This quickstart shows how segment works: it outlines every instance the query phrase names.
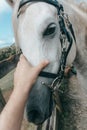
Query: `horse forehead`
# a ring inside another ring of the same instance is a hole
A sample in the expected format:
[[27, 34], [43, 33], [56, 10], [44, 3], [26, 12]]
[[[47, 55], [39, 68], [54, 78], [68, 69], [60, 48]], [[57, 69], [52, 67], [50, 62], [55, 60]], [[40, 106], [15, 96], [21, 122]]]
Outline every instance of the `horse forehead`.
[[27, 16], [33, 17], [34, 20], [34, 18], [37, 19], [35, 18], [45, 19], [50, 17], [51, 19], [53, 17], [54, 18], [57, 13], [57, 11], [55, 7], [51, 5], [44, 2], [35, 2], [37, 3], [33, 3], [29, 6], [28, 7], [26, 13], [27, 11]]

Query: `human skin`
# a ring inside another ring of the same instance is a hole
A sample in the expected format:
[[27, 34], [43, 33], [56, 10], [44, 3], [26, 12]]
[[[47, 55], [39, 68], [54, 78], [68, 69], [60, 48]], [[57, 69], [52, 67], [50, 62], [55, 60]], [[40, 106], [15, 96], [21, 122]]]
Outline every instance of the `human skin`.
[[45, 60], [43, 61], [38, 65], [34, 67], [31, 65], [23, 55], [21, 55], [20, 58], [19, 62], [18, 62], [16, 70], [14, 74], [14, 88], [9, 100], [2, 112], [0, 116], [0, 130], [21, 130], [21, 126], [23, 118], [24, 110], [26, 102], [33, 85], [35, 82], [41, 70], [49, 64], [49, 61]]

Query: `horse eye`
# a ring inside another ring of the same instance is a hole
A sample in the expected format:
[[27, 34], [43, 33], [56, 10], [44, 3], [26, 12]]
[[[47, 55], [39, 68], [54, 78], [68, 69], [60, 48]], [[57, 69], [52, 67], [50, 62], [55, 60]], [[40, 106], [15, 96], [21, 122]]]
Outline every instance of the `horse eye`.
[[53, 23], [49, 25], [48, 26], [45, 31], [44, 30], [43, 36], [48, 36], [54, 34], [56, 30], [56, 25]]

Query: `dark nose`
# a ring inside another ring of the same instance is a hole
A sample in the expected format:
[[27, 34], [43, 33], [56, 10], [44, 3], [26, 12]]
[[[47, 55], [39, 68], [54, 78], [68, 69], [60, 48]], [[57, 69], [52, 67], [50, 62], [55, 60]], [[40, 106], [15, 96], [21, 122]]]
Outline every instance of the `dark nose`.
[[32, 122], [37, 125], [43, 123], [45, 119], [45, 115], [43, 111], [44, 110], [41, 110], [40, 106], [39, 109], [37, 105], [37, 107], [35, 106], [36, 107], [32, 106], [31, 105], [31, 109], [30, 107], [29, 110], [27, 106], [27, 117], [29, 122]]
[[44, 86], [40, 86], [43, 84], [39, 83], [38, 83], [34, 85], [30, 94], [29, 95], [26, 106], [26, 112], [28, 120], [28, 121], [33, 123], [37, 125], [41, 124], [42, 123], [51, 115], [52, 111], [53, 103], [52, 98], [52, 94], [50, 90], [48, 90], [50, 89]]

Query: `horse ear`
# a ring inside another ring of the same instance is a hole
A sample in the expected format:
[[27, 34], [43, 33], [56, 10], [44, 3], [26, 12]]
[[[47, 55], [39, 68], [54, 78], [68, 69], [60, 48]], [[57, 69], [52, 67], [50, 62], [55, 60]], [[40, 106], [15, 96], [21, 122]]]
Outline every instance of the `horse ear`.
[[6, 0], [11, 7], [13, 7], [15, 3], [16, 0]]

